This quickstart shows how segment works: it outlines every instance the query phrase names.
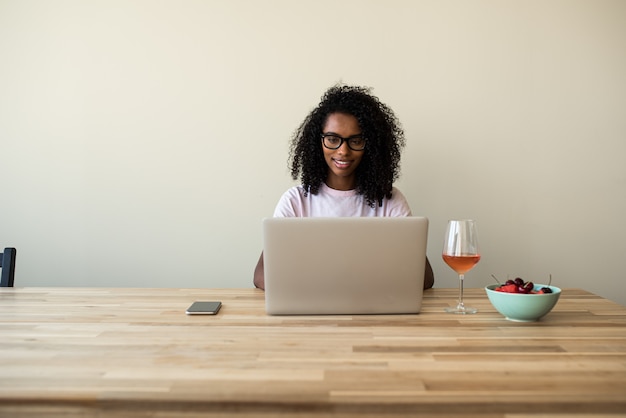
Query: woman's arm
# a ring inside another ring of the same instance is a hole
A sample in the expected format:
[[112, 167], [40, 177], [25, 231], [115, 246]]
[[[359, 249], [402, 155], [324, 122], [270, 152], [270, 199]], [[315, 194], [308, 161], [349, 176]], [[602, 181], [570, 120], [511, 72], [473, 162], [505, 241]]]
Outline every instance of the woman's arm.
[[424, 289], [428, 289], [433, 287], [434, 283], [434, 275], [433, 270], [428, 259], [428, 257], [426, 257], [425, 273], [424, 278]]
[[[256, 288], [263, 289], [263, 291], [265, 287], [264, 284], [264, 264], [263, 253], [262, 251], [254, 271], [253, 283]], [[432, 268], [431, 270], [431, 276], [432, 274]]]

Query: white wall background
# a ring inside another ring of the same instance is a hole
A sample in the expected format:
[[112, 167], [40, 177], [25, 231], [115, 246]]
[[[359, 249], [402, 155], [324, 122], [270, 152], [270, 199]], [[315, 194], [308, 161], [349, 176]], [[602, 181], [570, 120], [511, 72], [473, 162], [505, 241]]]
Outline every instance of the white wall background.
[[622, 263], [626, 246], [626, 3], [620, 0], [322, 0], [300, 1], [278, 0], [101, 0], [0, 0], [0, 246], [18, 247], [17, 286], [249, 287], [261, 246], [260, 219], [271, 214], [281, 193], [293, 184], [286, 165], [290, 135], [328, 87], [337, 82], [366, 85], [395, 110], [404, 125], [408, 141], [399, 184], [416, 213], [430, 217], [429, 253], [438, 287], [456, 287], [456, 275], [441, 261], [440, 252], [446, 219], [457, 217], [477, 219], [484, 258], [467, 277], [467, 286], [479, 287], [493, 282], [490, 273], [506, 279], [507, 274], [542, 282], [552, 273], [553, 284], [563, 287], [582, 287], [626, 305], [626, 287]]

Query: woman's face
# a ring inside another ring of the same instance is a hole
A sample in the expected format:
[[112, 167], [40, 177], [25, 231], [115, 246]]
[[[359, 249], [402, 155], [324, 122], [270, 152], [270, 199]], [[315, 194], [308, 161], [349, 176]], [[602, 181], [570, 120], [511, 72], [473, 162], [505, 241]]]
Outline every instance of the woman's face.
[[[338, 149], [330, 149], [326, 147], [320, 141], [324, 155], [325, 160], [329, 168], [326, 184], [330, 187], [337, 190], [353, 190], [356, 186], [356, 169], [361, 161], [364, 151], [355, 151], [350, 148], [345, 140]], [[340, 137], [346, 138], [363, 134], [357, 120], [354, 116], [343, 113], [332, 113], [328, 117], [323, 127], [323, 134], [334, 134]]]

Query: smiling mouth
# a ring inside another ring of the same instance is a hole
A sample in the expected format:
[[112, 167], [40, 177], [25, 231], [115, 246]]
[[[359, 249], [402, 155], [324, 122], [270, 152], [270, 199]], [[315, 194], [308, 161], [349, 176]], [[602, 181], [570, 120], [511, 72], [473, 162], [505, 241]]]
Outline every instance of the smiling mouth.
[[338, 160], [334, 159], [333, 161], [338, 168], [345, 168], [349, 167], [352, 163], [351, 161]]

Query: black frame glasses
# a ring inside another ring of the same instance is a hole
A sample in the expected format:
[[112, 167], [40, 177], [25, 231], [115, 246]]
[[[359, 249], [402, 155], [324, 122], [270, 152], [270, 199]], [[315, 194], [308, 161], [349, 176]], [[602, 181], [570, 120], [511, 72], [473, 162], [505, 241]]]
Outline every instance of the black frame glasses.
[[[352, 151], [362, 151], [365, 149], [367, 141], [362, 134], [353, 135], [345, 138], [333, 133], [326, 133], [321, 135], [323, 145], [327, 148], [333, 150], [339, 149], [343, 145], [344, 141]], [[338, 145], [334, 146], [327, 144], [327, 138], [333, 138], [341, 140]], [[356, 145], [355, 147], [352, 140], [357, 140], [362, 141], [362, 146]]]

